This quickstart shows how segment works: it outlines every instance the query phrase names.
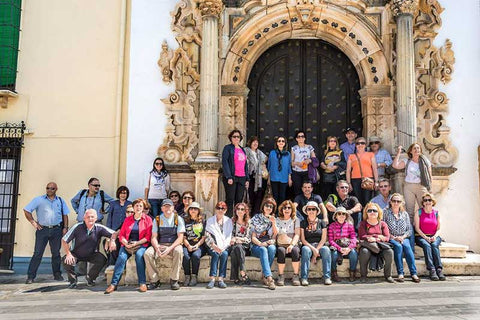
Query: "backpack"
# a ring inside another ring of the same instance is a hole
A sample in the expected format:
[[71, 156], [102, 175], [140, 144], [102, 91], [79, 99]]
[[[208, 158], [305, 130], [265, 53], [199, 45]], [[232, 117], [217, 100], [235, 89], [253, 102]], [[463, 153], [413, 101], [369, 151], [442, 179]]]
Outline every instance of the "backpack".
[[[178, 215], [175, 210], [174, 215], [174, 226], [177, 227], [178, 227]], [[155, 217], [155, 219], [157, 223], [157, 226], [159, 229], [160, 225], [160, 215], [159, 215]]]
[[[101, 212], [104, 213], [105, 211], [105, 200], [104, 191], [102, 190], [99, 191], [100, 194], [102, 206], [101, 207]], [[79, 201], [80, 203], [80, 200], [85, 194], [88, 190], [89, 189], [83, 189], [80, 194]]]

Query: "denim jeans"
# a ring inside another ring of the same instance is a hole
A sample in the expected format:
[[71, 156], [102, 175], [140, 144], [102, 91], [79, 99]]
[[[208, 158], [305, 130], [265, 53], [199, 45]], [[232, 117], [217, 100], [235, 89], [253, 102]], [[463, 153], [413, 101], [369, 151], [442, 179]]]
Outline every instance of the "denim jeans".
[[[121, 278], [126, 265], [126, 263], [131, 254], [130, 255], [122, 245], [119, 251], [118, 257], [115, 265], [112, 279], [111, 284], [117, 286]], [[145, 247], [140, 247], [135, 253], [135, 258], [138, 281], [139, 284], [146, 284], [146, 276], [145, 269], [144, 254], [147, 248]]]
[[28, 271], [27, 275], [28, 279], [35, 279], [36, 275], [44, 253], [47, 243], [49, 243], [52, 257], [51, 259], [52, 271], [54, 275], [61, 275], [61, 259], [60, 252], [62, 233], [62, 229], [60, 226], [53, 228], [47, 228], [45, 227], [40, 230], [37, 230], [35, 234], [35, 243], [34, 252], [29, 264]]
[[189, 252], [187, 248], [183, 246], [183, 260], [182, 265], [184, 270], [184, 274], [186, 275], [190, 275], [193, 273], [194, 275], [198, 275], [201, 257], [205, 255], [206, 251], [204, 245], [201, 246], [196, 250], [192, 252]]
[[261, 264], [262, 268], [262, 271], [265, 277], [269, 277], [272, 276], [271, 267], [273, 263], [276, 251], [276, 246], [274, 245], [270, 245], [267, 247], [260, 246], [256, 245], [252, 245], [251, 250], [252, 256], [254, 256], [260, 259]]
[[[308, 279], [309, 272], [311, 260], [313, 253], [309, 247], [304, 245], [302, 248], [301, 261], [301, 279]], [[330, 250], [326, 245], [319, 249], [322, 262], [323, 278], [330, 278], [331, 268], [331, 254]], [[311, 244], [315, 246], [317, 244]]]
[[435, 241], [431, 243], [421, 237], [417, 236], [416, 239], [416, 243], [421, 246], [424, 252], [425, 260], [426, 265], [428, 270], [444, 269], [443, 268], [441, 261], [439, 246], [441, 242], [441, 238], [437, 237]]
[[151, 207], [151, 213], [153, 217], [154, 218], [159, 215], [161, 214], [161, 205], [163, 201], [163, 199], [148, 199], [148, 201]]
[[[220, 254], [208, 248], [208, 251], [211, 257], [210, 266], [210, 274], [208, 274], [212, 277], [216, 277], [217, 275], [217, 271], [219, 271], [218, 276], [221, 278], [226, 278], [227, 266], [228, 254], [228, 250], [225, 250]], [[219, 261], [220, 262], [220, 266], [218, 266]]]
[[402, 243], [392, 239], [389, 241], [393, 246], [394, 256], [394, 260], [396, 267], [398, 276], [404, 274], [403, 261], [403, 254], [405, 254], [405, 258], [411, 275], [416, 275], [417, 273], [415, 262], [414, 254], [412, 248], [411, 248], [409, 239], [405, 239]]
[[[356, 268], [358, 260], [358, 254], [355, 249], [352, 249], [347, 256], [349, 260], [349, 264], [350, 266], [349, 270], [353, 271], [357, 269]], [[332, 259], [331, 266], [331, 270], [336, 271], [337, 269], [337, 261], [339, 254], [340, 256], [340, 252], [336, 250], [335, 250], [331, 252], [331, 261]]]

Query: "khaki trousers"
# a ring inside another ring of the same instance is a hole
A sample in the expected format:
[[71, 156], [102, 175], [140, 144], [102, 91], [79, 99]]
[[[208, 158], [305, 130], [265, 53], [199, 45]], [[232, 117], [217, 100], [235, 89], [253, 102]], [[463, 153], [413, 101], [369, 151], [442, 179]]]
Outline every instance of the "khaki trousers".
[[404, 195], [405, 201], [405, 208], [408, 213], [410, 217], [411, 222], [413, 225], [413, 218], [415, 214], [415, 204], [418, 204], [418, 208], [422, 208], [422, 195], [428, 191], [424, 186], [419, 183], [411, 183], [405, 182], [403, 188]]
[[145, 251], [144, 258], [146, 266], [146, 273], [147, 279], [150, 283], [154, 283], [160, 280], [160, 267], [161, 259], [172, 259], [172, 268], [170, 274], [170, 279], [177, 281], [179, 280], [180, 270], [182, 266], [183, 254], [183, 250], [181, 245], [179, 245], [166, 256], [162, 257], [158, 256], [154, 248], [150, 247]]

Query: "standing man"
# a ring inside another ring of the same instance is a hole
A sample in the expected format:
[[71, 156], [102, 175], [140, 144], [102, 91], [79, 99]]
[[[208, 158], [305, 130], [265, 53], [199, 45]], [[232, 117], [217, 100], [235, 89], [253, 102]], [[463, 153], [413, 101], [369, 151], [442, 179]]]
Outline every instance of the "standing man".
[[312, 182], [308, 181], [304, 181], [302, 185], [302, 194], [296, 196], [294, 201], [297, 205], [296, 215], [300, 222], [307, 219], [307, 215], [302, 211], [304, 206], [309, 202], [313, 201], [317, 203], [319, 207], [319, 216], [327, 225], [328, 223], [327, 211], [322, 201], [321, 196], [313, 193], [313, 187]]
[[358, 226], [361, 220], [361, 214], [362, 206], [357, 198], [348, 194], [349, 190], [349, 184], [344, 180], [338, 180], [336, 188], [337, 194], [332, 194], [328, 196], [327, 202], [325, 206], [329, 212], [329, 223], [333, 222], [333, 215], [338, 207], [343, 207], [347, 209], [347, 213], [354, 219], [354, 226], [357, 233], [358, 231]]
[[379, 194], [373, 198], [372, 197], [371, 202], [378, 204], [382, 210], [383, 210], [389, 206], [389, 204], [391, 196], [390, 194], [391, 188], [389, 180], [385, 178], [380, 178], [379, 181]]
[[[102, 237], [110, 238], [110, 245], [109, 250], [112, 251], [116, 250], [116, 246], [115, 241], [118, 233], [96, 222], [97, 220], [97, 212], [93, 209], [87, 209], [83, 217], [84, 221], [76, 224], [66, 233], [62, 239], [62, 245], [66, 255], [62, 258], [64, 269], [66, 270], [70, 284], [69, 288], [74, 289], [77, 285], [77, 275], [75, 271], [75, 264], [80, 261], [88, 262], [92, 264], [86, 278], [87, 282], [87, 286], [94, 286], [96, 279], [107, 260], [105, 256], [99, 251], [99, 245]], [[74, 245], [71, 251], [69, 243], [73, 241]]]
[[77, 222], [82, 222], [84, 217], [85, 211], [88, 209], [93, 209], [97, 212], [98, 218], [98, 224], [103, 220], [103, 214], [106, 212], [105, 205], [109, 203], [114, 200], [113, 198], [100, 189], [100, 183], [97, 178], [91, 177], [88, 182], [88, 189], [81, 190], [71, 199], [71, 203], [74, 210], [77, 214]]
[[355, 129], [351, 127], [350, 127], [345, 130], [345, 135], [347, 139], [347, 141], [341, 144], [340, 147], [343, 152], [344, 156], [345, 159], [348, 160], [350, 154], [354, 154], [356, 150], [355, 147], [355, 139], [357, 138], [357, 134]]
[[377, 164], [377, 170], [379, 179], [380, 178], [385, 176], [385, 171], [387, 167], [393, 163], [392, 157], [391, 156], [389, 152], [382, 148], [381, 141], [380, 137], [373, 136], [368, 139], [370, 140], [369, 141], [370, 151], [374, 153]]
[[182, 247], [185, 230], [185, 224], [183, 218], [178, 215], [174, 210], [174, 205], [171, 199], [165, 199], [162, 203], [162, 214], [156, 217], [153, 223], [152, 229], [151, 246], [145, 251], [144, 256], [146, 267], [147, 279], [150, 283], [147, 289], [153, 290], [160, 285], [159, 273], [161, 259], [167, 258], [172, 259], [172, 267], [170, 275], [170, 285], [172, 290], [178, 290], [180, 287], [178, 282], [183, 259], [183, 247]]
[[[60, 264], [61, 260], [60, 255], [61, 239], [68, 229], [68, 216], [69, 210], [64, 200], [60, 197], [56, 196], [57, 186], [56, 182], [49, 182], [46, 187], [46, 194], [35, 198], [23, 209], [26, 218], [36, 230], [35, 239], [35, 244], [34, 253], [31, 259], [28, 269], [26, 284], [33, 283], [43, 256], [47, 243], [49, 243], [52, 257], [51, 260], [54, 279], [58, 281], [63, 281], [64, 279], [61, 274]], [[36, 222], [33, 216], [33, 211], [36, 211]]]

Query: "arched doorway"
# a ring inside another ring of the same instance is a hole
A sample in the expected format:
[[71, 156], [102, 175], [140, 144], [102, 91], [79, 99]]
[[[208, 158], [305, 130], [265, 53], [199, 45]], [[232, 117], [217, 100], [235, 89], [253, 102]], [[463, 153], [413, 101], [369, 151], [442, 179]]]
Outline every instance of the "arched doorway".
[[306, 131], [308, 136], [308, 142], [316, 148], [324, 148], [326, 137], [332, 135], [342, 138], [342, 130], [350, 126], [362, 131], [362, 117], [360, 97], [358, 92], [360, 88], [360, 83], [358, 75], [354, 66], [345, 54], [334, 46], [322, 40], [311, 40], [291, 39], [279, 43], [265, 51], [256, 62], [252, 69], [248, 82], [249, 93], [247, 103], [247, 136], [256, 135], [260, 137], [261, 148], [269, 152], [273, 147], [275, 137], [281, 134], [287, 137], [291, 146], [295, 131], [302, 129]]

